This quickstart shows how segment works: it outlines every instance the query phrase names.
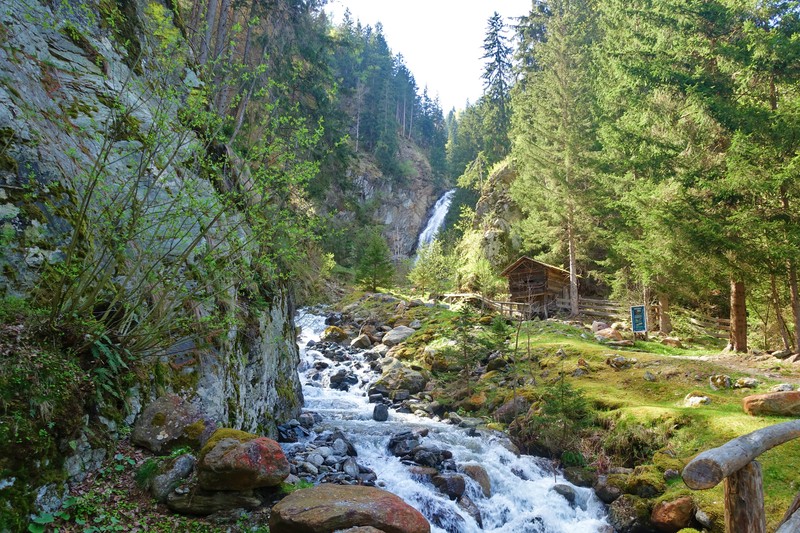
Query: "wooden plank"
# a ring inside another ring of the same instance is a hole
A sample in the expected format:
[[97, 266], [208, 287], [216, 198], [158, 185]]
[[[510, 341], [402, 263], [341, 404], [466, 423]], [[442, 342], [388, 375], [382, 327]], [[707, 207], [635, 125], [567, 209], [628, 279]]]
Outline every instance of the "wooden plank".
[[744, 467], [725, 478], [724, 489], [725, 531], [729, 532], [766, 533], [766, 520], [764, 508], [764, 502], [763, 485], [761, 468], [758, 462], [754, 460]]
[[708, 450], [695, 457], [683, 470], [682, 477], [686, 485], [693, 490], [707, 489], [716, 486], [725, 478], [743, 468], [769, 449], [794, 439], [800, 437], [800, 419], [773, 425], [734, 439], [719, 447]]

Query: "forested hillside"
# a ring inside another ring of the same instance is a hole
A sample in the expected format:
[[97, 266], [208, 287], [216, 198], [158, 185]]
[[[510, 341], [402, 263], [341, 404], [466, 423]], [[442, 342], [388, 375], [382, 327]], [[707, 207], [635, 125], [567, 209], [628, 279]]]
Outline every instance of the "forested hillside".
[[[618, 3], [602, 1], [533, 3], [533, 11], [513, 28], [520, 41], [516, 50], [491, 44], [493, 29], [487, 38], [487, 55], [486, 96], [462, 113], [450, 141], [448, 156], [457, 169], [468, 168], [459, 181], [465, 195], [497, 195], [487, 169], [506, 156], [519, 177], [506, 189], [522, 214], [513, 216], [506, 237], [519, 244], [498, 262], [507, 264], [523, 253], [569, 269], [584, 295], [612, 296], [633, 302], [657, 302], [687, 306], [734, 320], [733, 348], [747, 351], [747, 322], [772, 344], [797, 349], [800, 332], [800, 297], [797, 280], [799, 220], [792, 206], [797, 201], [798, 95], [798, 11], [795, 3], [703, 2]], [[485, 230], [496, 222], [469, 212], [468, 226]], [[505, 130], [492, 124], [493, 117], [512, 116]], [[506, 85], [501, 83], [506, 62], [515, 65]]]

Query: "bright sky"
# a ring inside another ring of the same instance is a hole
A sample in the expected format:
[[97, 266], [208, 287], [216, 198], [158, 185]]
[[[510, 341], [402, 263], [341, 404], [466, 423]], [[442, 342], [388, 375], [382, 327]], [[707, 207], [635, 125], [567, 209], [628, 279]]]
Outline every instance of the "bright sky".
[[[374, 26], [378, 22], [382, 23], [387, 41], [394, 54], [402, 54], [421, 91], [427, 84], [429, 95], [433, 98], [438, 94], [445, 116], [451, 108], [463, 109], [467, 101], [474, 103], [483, 93], [482, 75], [484, 64], [482, 46], [490, 16], [496, 11], [505, 18], [507, 24], [515, 24], [515, 18], [527, 14], [531, 8], [532, 0], [329, 0], [326, 10], [333, 15], [333, 23], [339, 23], [346, 8], [350, 9], [353, 19]], [[508, 30], [507, 35], [512, 38], [513, 32]]]

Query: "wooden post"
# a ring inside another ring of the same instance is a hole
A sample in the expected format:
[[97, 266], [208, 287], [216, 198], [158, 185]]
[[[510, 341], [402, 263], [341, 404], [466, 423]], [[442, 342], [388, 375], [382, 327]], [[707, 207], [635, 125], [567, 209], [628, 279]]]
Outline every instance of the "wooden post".
[[725, 532], [766, 533], [766, 522], [764, 508], [764, 500], [762, 476], [760, 465], [757, 461], [753, 461], [724, 479], [725, 525]]

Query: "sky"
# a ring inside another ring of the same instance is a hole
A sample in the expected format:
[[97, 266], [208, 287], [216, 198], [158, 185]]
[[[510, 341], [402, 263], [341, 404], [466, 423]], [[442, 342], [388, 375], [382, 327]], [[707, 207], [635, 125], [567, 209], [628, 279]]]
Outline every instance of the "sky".
[[[360, 20], [363, 25], [382, 23], [388, 44], [395, 55], [402, 54], [421, 91], [427, 85], [430, 98], [438, 96], [445, 115], [452, 108], [463, 109], [468, 101], [473, 104], [483, 93], [483, 43], [490, 16], [496, 11], [505, 18], [507, 24], [514, 24], [514, 18], [527, 14], [531, 7], [531, 0], [329, 0], [326, 10], [333, 18], [334, 23], [339, 23], [346, 8], [350, 9], [353, 20]], [[514, 33], [509, 30], [507, 34], [510, 38]]]

